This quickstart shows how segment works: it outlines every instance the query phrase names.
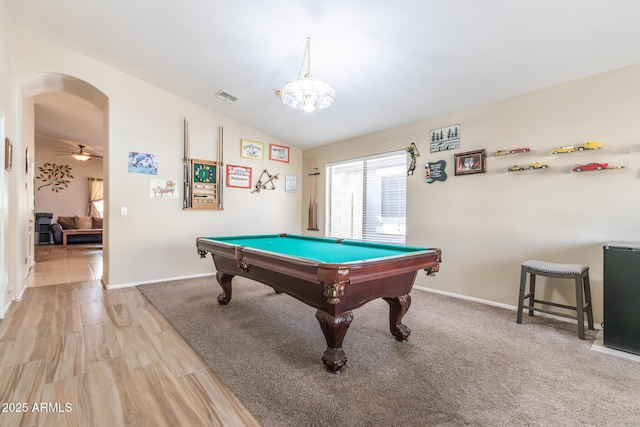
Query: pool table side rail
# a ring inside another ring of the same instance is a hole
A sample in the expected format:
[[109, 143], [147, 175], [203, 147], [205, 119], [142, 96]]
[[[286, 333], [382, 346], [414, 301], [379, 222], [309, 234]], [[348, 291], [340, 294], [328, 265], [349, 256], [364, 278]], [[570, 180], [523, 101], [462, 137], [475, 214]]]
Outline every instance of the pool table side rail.
[[[347, 270], [351, 272], [350, 276], [353, 283], [372, 280], [388, 276], [390, 268], [397, 274], [424, 269], [437, 269], [441, 258], [441, 249], [431, 249], [413, 248], [413, 252], [371, 259], [338, 263], [325, 263], [302, 257], [280, 254], [274, 257], [273, 252], [251, 248], [208, 238], [197, 238], [197, 250], [235, 259], [240, 270], [243, 263], [271, 269], [284, 274], [289, 274], [311, 282], [317, 281], [317, 271], [324, 271], [328, 274], [338, 270]], [[267, 263], [264, 258], [270, 259]]]
[[[418, 269], [437, 268], [438, 263], [442, 261], [442, 251], [438, 248], [421, 248], [409, 246], [394, 245], [379, 243], [373, 243], [377, 247], [391, 249], [402, 252], [396, 255], [381, 256], [364, 260], [337, 262], [324, 262], [302, 256], [298, 256], [278, 253], [278, 257], [289, 263], [300, 265], [307, 265], [312, 262], [315, 267], [331, 268], [338, 266], [354, 268], [365, 268], [369, 264], [376, 264], [386, 261], [392, 262], [399, 258], [404, 258], [413, 262], [417, 259], [421, 259], [426, 254], [436, 254], [436, 264], [415, 268]], [[229, 242], [225, 240], [237, 240], [238, 237], [213, 238], [209, 237], [197, 237], [196, 242], [197, 249], [212, 253], [215, 251], [229, 255], [233, 255], [237, 260], [244, 259], [248, 262], [248, 258], [255, 254], [272, 255], [272, 251], [249, 247]], [[363, 246], [370, 245], [370, 243], [352, 240], [343, 240], [320, 237], [294, 236], [292, 238], [302, 238], [306, 240], [312, 240], [357, 246]], [[279, 234], [267, 235], [273, 237], [292, 237], [291, 235]], [[261, 238], [264, 236], [245, 236]]]

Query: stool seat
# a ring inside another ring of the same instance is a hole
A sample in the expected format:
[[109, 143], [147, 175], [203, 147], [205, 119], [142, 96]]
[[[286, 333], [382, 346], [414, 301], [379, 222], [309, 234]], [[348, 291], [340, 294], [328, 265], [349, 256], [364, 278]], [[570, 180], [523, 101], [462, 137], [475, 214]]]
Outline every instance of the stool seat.
[[[580, 339], [584, 339], [584, 313], [587, 314], [588, 329], [594, 330], [588, 266], [579, 264], [565, 264], [536, 260], [529, 260], [521, 263], [521, 275], [517, 319], [518, 324], [522, 323], [523, 310], [527, 308], [530, 317], [537, 311], [578, 320], [578, 335]], [[535, 299], [536, 275], [560, 278], [573, 279], [575, 284], [576, 302], [574, 306]], [[570, 310], [576, 310], [576, 316], [538, 307], [534, 304], [557, 307]], [[526, 293], [527, 274], [529, 274], [529, 292]], [[528, 299], [528, 305], [524, 304]]]
[[565, 274], [571, 275], [583, 273], [590, 268], [586, 265], [574, 264], [562, 264], [556, 263], [537, 260], [529, 260], [522, 263], [522, 266], [542, 273]]

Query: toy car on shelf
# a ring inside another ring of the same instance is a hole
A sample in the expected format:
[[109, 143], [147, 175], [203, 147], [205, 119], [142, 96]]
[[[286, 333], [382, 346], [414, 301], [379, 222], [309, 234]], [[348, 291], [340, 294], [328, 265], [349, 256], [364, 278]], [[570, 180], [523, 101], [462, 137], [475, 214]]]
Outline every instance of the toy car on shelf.
[[528, 147], [519, 147], [521, 148], [516, 148], [508, 151], [510, 152], [508, 153], [512, 154], [524, 152], [530, 152], [530, 148]]
[[547, 168], [550, 166], [547, 164], [543, 164], [539, 162], [537, 162], [532, 164], [527, 168], [532, 169], [542, 169]]
[[580, 145], [576, 147], [578, 151], [589, 150], [595, 150], [600, 149], [604, 146], [601, 142], [597, 141], [589, 141], [585, 143]]
[[598, 170], [609, 169], [609, 167], [608, 163], [591, 163], [583, 165], [579, 165], [573, 168], [572, 171], [577, 172], [587, 171]]
[[523, 171], [527, 169], [527, 168], [518, 165], [514, 165], [514, 166], [508, 168], [507, 170], [508, 172], [517, 171]]
[[573, 146], [562, 146], [552, 150], [552, 154], [565, 153], [572, 152], [576, 151], [576, 148]]
[[502, 149], [491, 153], [491, 156], [500, 156], [505, 155], [510, 153], [510, 151], [508, 150]]

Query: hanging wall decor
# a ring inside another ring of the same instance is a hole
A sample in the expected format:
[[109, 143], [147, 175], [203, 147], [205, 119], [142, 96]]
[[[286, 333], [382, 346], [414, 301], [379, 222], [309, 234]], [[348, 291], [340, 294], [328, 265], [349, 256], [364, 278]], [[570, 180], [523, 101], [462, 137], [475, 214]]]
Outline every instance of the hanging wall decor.
[[128, 171], [131, 173], [137, 173], [146, 174], [157, 175], [158, 169], [158, 163], [157, 156], [153, 154], [140, 153], [134, 152], [129, 152], [128, 161]]
[[414, 171], [415, 171], [416, 165], [417, 157], [420, 157], [420, 155], [416, 145], [412, 142], [408, 148], [407, 147], [407, 152], [410, 154], [411, 158], [410, 165], [407, 172], [407, 175], [413, 175]]
[[51, 191], [58, 192], [67, 188], [71, 181], [74, 177], [70, 173], [72, 169], [69, 165], [59, 165], [51, 163], [44, 163], [43, 166], [38, 167], [40, 174], [34, 178], [43, 182], [43, 184], [38, 187], [37, 191], [47, 186], [51, 186]]
[[430, 131], [431, 132], [430, 145], [430, 152], [436, 152], [455, 149], [460, 149], [460, 125], [458, 124]]
[[219, 205], [219, 190], [218, 181], [219, 177], [218, 170], [218, 163], [214, 161], [191, 159], [191, 204], [190, 209], [198, 209], [217, 210], [222, 208]]
[[242, 139], [241, 142], [241, 157], [250, 159], [259, 160], [264, 160], [264, 144], [260, 142], [253, 141]]
[[171, 180], [155, 178], [150, 179], [150, 191], [149, 196], [152, 198], [179, 198], [176, 180]]
[[432, 183], [436, 181], [444, 182], [448, 178], [445, 170], [446, 166], [446, 161], [441, 160], [436, 162], [428, 162], [425, 166], [425, 181], [428, 183]]
[[227, 177], [226, 183], [227, 187], [247, 188], [251, 187], [252, 172], [252, 168], [242, 166], [232, 165], [227, 165], [226, 173]]
[[290, 150], [289, 147], [274, 144], [270, 144], [270, 150], [269, 159], [282, 162], [289, 163], [289, 154]]
[[5, 138], [5, 170], [7, 171], [11, 171], [12, 167], [12, 161], [13, 145], [9, 137]]
[[285, 174], [285, 192], [296, 192], [297, 186], [297, 182], [296, 175], [289, 174]]
[[454, 161], [455, 175], [465, 175], [469, 174], [482, 173], [486, 172], [485, 165], [485, 150], [484, 149], [457, 154], [454, 156], [455, 162]]
[[265, 169], [260, 176], [256, 184], [252, 193], [259, 192], [262, 190], [274, 190], [276, 189], [275, 185], [274, 180], [278, 179], [278, 174], [272, 175]]

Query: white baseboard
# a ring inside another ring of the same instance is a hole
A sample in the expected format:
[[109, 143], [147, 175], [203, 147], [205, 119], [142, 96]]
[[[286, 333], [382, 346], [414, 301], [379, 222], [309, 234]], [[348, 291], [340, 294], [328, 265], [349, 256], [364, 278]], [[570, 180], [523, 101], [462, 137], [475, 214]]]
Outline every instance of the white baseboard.
[[144, 281], [113, 285], [105, 285], [103, 282], [103, 287], [108, 290], [120, 289], [125, 288], [132, 287], [140, 285], [180, 280], [196, 278], [210, 276], [214, 276], [216, 273], [207, 273], [205, 274], [201, 274], [195, 275], [166, 278]]
[[[434, 293], [469, 301], [476, 302], [492, 306], [503, 308], [517, 312], [517, 306], [494, 302], [495, 301], [486, 300], [448, 292], [443, 291], [424, 287], [420, 286], [414, 286], [413, 289], [420, 289], [420, 290]], [[556, 316], [551, 314], [543, 313], [537, 313], [538, 316], [552, 318], [556, 320], [572, 323], [576, 322], [575, 320], [560, 316]], [[601, 325], [596, 323], [594, 325], [595, 330], [601, 330]]]
[[412, 288], [419, 289], [425, 291], [443, 295], [465, 300], [476, 302], [484, 304], [503, 308], [515, 311], [517, 311], [517, 306], [515, 306], [477, 298], [443, 291], [425, 287], [419, 286], [415, 286]]

